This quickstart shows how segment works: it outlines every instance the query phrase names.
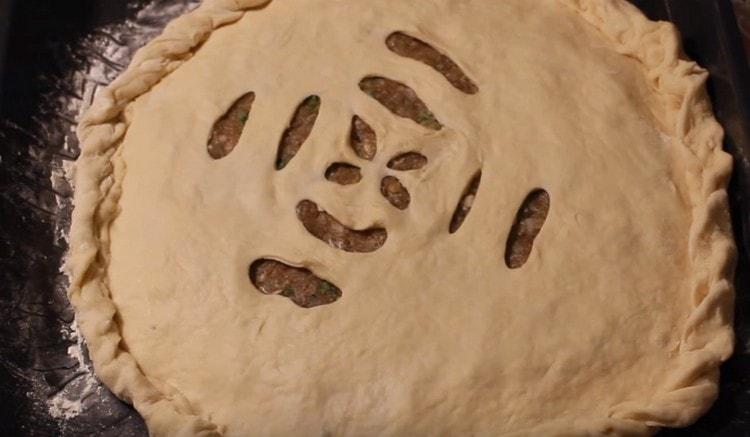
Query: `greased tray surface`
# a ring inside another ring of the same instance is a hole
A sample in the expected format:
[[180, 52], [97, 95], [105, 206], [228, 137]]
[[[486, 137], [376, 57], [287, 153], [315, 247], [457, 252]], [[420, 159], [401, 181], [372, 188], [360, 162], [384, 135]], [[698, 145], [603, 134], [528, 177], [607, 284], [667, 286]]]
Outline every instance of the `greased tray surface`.
[[[168, 20], [196, 6], [199, 0], [65, 0], [0, 0], [0, 436], [75, 436], [84, 435], [142, 437], [148, 434], [142, 421], [131, 407], [119, 401], [95, 379], [83, 345], [73, 325], [73, 312], [65, 296], [66, 281], [59, 268], [67, 246], [65, 236], [71, 212], [71, 189], [63, 173], [79, 152], [72, 129], [80, 109], [88, 104], [97, 88], [105, 85], [125, 68], [135, 50], [158, 33]], [[735, 156], [735, 171], [730, 189], [734, 227], [740, 252], [736, 282], [737, 295], [736, 316], [737, 346], [735, 355], [723, 366], [720, 397], [708, 414], [688, 429], [662, 431], [666, 436], [727, 436], [750, 435], [750, 284], [748, 262], [750, 239], [750, 77], [729, 0], [631, 0], [652, 18], [673, 21], [683, 34], [687, 54], [712, 72], [709, 87], [717, 117], [728, 132], [724, 147]]]

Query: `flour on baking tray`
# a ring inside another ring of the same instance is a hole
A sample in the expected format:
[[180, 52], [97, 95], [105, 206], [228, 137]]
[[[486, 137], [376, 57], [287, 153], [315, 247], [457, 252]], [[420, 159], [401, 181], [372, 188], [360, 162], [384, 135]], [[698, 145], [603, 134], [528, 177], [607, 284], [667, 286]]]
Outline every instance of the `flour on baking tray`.
[[80, 334], [77, 324], [73, 322], [70, 326], [65, 326], [62, 330], [63, 337], [75, 343], [68, 347], [67, 354], [77, 362], [75, 377], [58, 392], [48, 400], [49, 411], [51, 416], [58, 419], [69, 419], [78, 416], [83, 410], [83, 401], [90, 395], [94, 394], [101, 390], [101, 386], [96, 379], [91, 364], [85, 360], [83, 338]]

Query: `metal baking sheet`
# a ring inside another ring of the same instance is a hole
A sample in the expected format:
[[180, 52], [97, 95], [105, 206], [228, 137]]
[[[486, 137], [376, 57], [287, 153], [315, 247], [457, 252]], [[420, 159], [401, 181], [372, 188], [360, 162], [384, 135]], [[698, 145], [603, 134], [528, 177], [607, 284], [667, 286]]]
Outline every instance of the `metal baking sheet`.
[[[89, 104], [98, 87], [104, 86], [126, 67], [134, 51], [159, 32], [170, 19], [196, 6], [199, 0], [65, 0], [0, 0], [0, 436], [79, 436], [83, 435], [140, 437], [148, 435], [144, 423], [130, 406], [120, 401], [98, 382], [87, 359], [85, 345], [75, 329], [73, 312], [65, 296], [66, 281], [59, 268], [67, 247], [66, 234], [69, 225], [72, 191], [65, 174], [78, 153], [78, 145], [72, 129], [82, 108]], [[673, 21], [683, 32], [687, 53], [712, 72], [709, 88], [717, 116], [727, 131], [726, 147], [735, 157], [735, 171], [730, 190], [734, 226], [740, 250], [737, 284], [736, 328], [738, 340], [736, 353], [722, 368], [720, 398], [708, 414], [689, 429], [662, 431], [667, 436], [725, 436], [750, 435], [750, 294], [748, 260], [750, 243], [750, 79], [729, 0], [632, 0], [652, 18]]]

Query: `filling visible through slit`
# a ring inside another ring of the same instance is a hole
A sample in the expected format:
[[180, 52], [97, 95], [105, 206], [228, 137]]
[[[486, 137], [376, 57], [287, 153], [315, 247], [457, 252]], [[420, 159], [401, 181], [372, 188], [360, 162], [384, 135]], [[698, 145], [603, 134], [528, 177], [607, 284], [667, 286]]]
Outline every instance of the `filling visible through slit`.
[[472, 178], [467, 185], [456, 207], [449, 226], [449, 231], [451, 234], [456, 232], [461, 226], [468, 215], [473, 205], [481, 180], [481, 171], [478, 171]]
[[505, 261], [507, 266], [512, 269], [518, 268], [524, 265], [529, 258], [533, 245], [534, 240], [541, 230], [546, 220], [550, 206], [550, 198], [548, 193], [542, 189], [538, 189], [531, 192], [524, 201], [518, 211], [513, 225], [509, 233], [506, 244], [505, 257]]
[[282, 262], [270, 259], [260, 259], [253, 262], [249, 268], [249, 276], [252, 283], [261, 293], [269, 295], [279, 295], [288, 298], [297, 305], [304, 308], [311, 308], [332, 303], [339, 299], [342, 295], [342, 291], [332, 283], [317, 276], [308, 269], [290, 266]]
[[307, 231], [315, 237], [333, 247], [348, 252], [356, 252], [361, 253], [372, 252], [382, 247], [387, 238], [387, 232], [384, 228], [374, 227], [362, 230], [354, 230], [347, 227], [325, 211], [319, 209], [315, 202], [308, 200], [303, 200], [298, 203], [296, 210], [297, 216]]
[[211, 132], [207, 146], [208, 154], [214, 159], [220, 159], [228, 155], [236, 146], [242, 133], [249, 116], [255, 97], [254, 92], [250, 92], [243, 95], [233, 103], [223, 116], [216, 121]]
[[352, 119], [350, 134], [350, 144], [356, 155], [360, 158], [371, 161], [375, 157], [377, 150], [377, 139], [376, 134], [372, 127], [359, 117], [355, 115]]
[[411, 199], [408, 191], [407, 190], [396, 177], [390, 176], [385, 176], [381, 182], [381, 193], [393, 206], [400, 210], [404, 210], [408, 208]]
[[386, 40], [386, 44], [391, 51], [401, 56], [410, 58], [421, 62], [433, 68], [443, 75], [455, 88], [467, 94], [476, 94], [479, 90], [473, 81], [469, 78], [466, 75], [458, 65], [447, 56], [439, 52], [430, 45], [423, 41], [400, 32], [393, 32]]
[[408, 118], [428, 129], [437, 130], [442, 129], [442, 125], [421, 99], [417, 96], [416, 92], [404, 84], [387, 78], [374, 76], [368, 76], [360, 81], [359, 85], [360, 89], [384, 106], [394, 114], [400, 117]]
[[346, 163], [339, 163], [330, 164], [325, 173], [325, 178], [330, 181], [342, 185], [356, 184], [360, 181], [362, 177], [360, 168], [356, 166]]
[[393, 158], [387, 163], [387, 167], [394, 170], [403, 171], [407, 171], [420, 169], [428, 163], [428, 159], [423, 155], [417, 152], [406, 152]]
[[278, 150], [276, 162], [276, 169], [281, 171], [298, 152], [305, 141], [309, 136], [312, 130], [318, 115], [320, 109], [321, 101], [318, 96], [313, 95], [306, 98], [297, 108], [289, 125], [282, 135]]

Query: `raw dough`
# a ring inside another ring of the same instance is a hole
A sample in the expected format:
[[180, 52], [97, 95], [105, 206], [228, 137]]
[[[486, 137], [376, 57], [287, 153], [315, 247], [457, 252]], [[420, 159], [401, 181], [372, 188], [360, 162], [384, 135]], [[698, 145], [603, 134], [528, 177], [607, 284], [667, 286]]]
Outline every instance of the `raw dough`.
[[[718, 365], [732, 353], [733, 252], [725, 189], [732, 165], [703, 87], [707, 73], [681, 56], [677, 33], [670, 24], [650, 22], [624, 0], [433, 0], [429, 2], [310, 0], [206, 0], [201, 7], [171, 23], [162, 35], [139, 52], [126, 72], [101, 93], [78, 127], [84, 150], [78, 162], [70, 257], [71, 297], [99, 378], [143, 415], [152, 435], [509, 435], [649, 434], [659, 426], [683, 426], [697, 419], [717, 396]], [[331, 304], [305, 310], [283, 297], [260, 294], [248, 279], [248, 264], [263, 256], [306, 267], [340, 287], [344, 296]], [[310, 198], [350, 227], [359, 229], [378, 224], [389, 231], [385, 246], [371, 253], [344, 253], [311, 236], [295, 217], [295, 204]], [[552, 207], [525, 266], [510, 270], [503, 262], [504, 244], [519, 204], [536, 187], [548, 191]], [[413, 88], [444, 126], [436, 132], [392, 114], [356, 86], [363, 77], [375, 74], [397, 80]], [[389, 51], [384, 41], [395, 30], [418, 37], [452, 58], [477, 85], [477, 94], [462, 94], [434, 69]], [[224, 159], [211, 159], [206, 147], [212, 125], [237, 98], [252, 90], [256, 99], [238, 146]], [[298, 103], [313, 93], [321, 98], [320, 114], [308, 140], [283, 171], [274, 168], [278, 141]], [[412, 196], [407, 210], [394, 209], [378, 192], [390, 158], [414, 150], [429, 158], [423, 169], [397, 175]], [[359, 159], [348, 146], [348, 125], [355, 113], [371, 124], [378, 134], [378, 153], [371, 162]], [[456, 201], [479, 168], [483, 177], [471, 211], [456, 234], [447, 232]], [[362, 181], [344, 186], [325, 180], [325, 168], [341, 160], [362, 167]]]

